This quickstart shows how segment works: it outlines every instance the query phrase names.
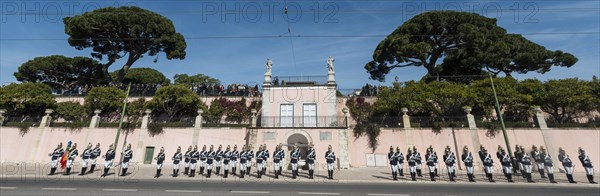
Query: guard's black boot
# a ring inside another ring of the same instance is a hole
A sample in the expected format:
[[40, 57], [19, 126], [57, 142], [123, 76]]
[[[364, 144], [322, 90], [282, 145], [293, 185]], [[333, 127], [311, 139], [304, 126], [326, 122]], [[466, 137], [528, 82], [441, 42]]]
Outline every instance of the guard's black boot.
[[411, 175], [411, 179], [412, 181], [416, 181], [416, 173], [411, 172], [410, 175]]
[[493, 179], [493, 174], [489, 173], [491, 174], [488, 174], [489, 182], [495, 182]]
[[121, 172], [120, 176], [125, 176], [125, 169], [123, 168]]
[[571, 183], [575, 183], [577, 182], [573, 180], [573, 178], [572, 174], [567, 174], [567, 178], [570, 184]]
[[454, 181], [454, 178], [452, 173], [450, 172], [448, 173], [449, 179], [449, 181]]
[[526, 176], [527, 178], [527, 182], [531, 183], [535, 183], [534, 182], [532, 179], [532, 174], [530, 173], [525, 174], [528, 176]]
[[330, 176], [329, 174], [329, 179], [332, 180], [333, 180], [333, 170], [329, 170]]
[[71, 168], [66, 168], [66, 170], [64, 174], [62, 175], [70, 175], [70, 172]]
[[184, 173], [182, 174], [187, 175], [188, 175], [189, 167], [185, 167], [184, 169]]
[[435, 176], [438, 177], [439, 177], [438, 173], [438, 169], [436, 168], [435, 167], [434, 172]]
[[172, 177], [176, 177], [177, 176], [176, 171], [176, 169], [173, 169], [173, 172]]
[[244, 178], [245, 171], [241, 170], [240, 173], [240, 178]]
[[251, 166], [250, 166], [245, 169], [247, 169], [245, 173], [250, 174], [251, 172]]
[[557, 183], [554, 179], [554, 174], [550, 174], [549, 172], [548, 177], [551, 183]]
[[435, 173], [434, 172], [430, 172], [430, 180], [432, 181], [436, 181], [435, 178]]
[[277, 171], [276, 169], [274, 178], [277, 179], [278, 179], [278, 173], [279, 175], [278, 170]]
[[589, 183], [593, 184], [597, 184], [593, 179], [593, 175], [587, 175], [587, 176]]
[[85, 175], [85, 174], [87, 167], [82, 167], [81, 173], [78, 175], [81, 176]]
[[544, 170], [543, 169], [539, 169], [539, 172], [541, 176], [541, 178], [546, 178], [545, 173], [544, 175]]
[[195, 175], [195, 169], [191, 169], [189, 175], [189, 177], [194, 177]]
[[261, 177], [262, 172], [261, 171], [257, 169], [257, 178], [261, 178], [262, 176]]
[[205, 177], [210, 178], [211, 177], [212, 169], [207, 169], [207, 176]]
[[204, 167], [200, 167], [199, 175], [200, 173], [202, 175], [204, 172]]
[[292, 179], [296, 179], [296, 170], [292, 170]]
[[215, 174], [218, 175], [220, 174], [220, 167], [216, 167], [216, 171]]
[[161, 173], [161, 169], [157, 169], [156, 178], [159, 178], [161, 174], [159, 173]]
[[56, 170], [56, 168], [51, 168], [50, 173], [47, 175], [54, 175]]
[[279, 167], [279, 171], [278, 169], [279, 175], [282, 175], [282, 167]]
[[404, 176], [403, 171], [403, 169], [400, 169], [400, 176]]
[[109, 168], [104, 168], [103, 171], [103, 175], [102, 173], [101, 177], [106, 177], [108, 173]]
[[474, 175], [473, 174], [469, 174], [469, 181], [472, 182], [476, 182], [474, 179]]
[[228, 177], [228, 173], [229, 171], [228, 170], [224, 170], [224, 176], [222, 177], [227, 178]]
[[93, 173], [95, 169], [95, 166], [97, 165], [93, 164], [92, 164], [90, 168], [90, 171], [87, 173]]
[[235, 176], [236, 176], [236, 167], [232, 167], [232, 175]]
[[420, 177], [422, 177], [421, 169], [417, 169], [417, 175]]
[[394, 181], [397, 181], [397, 172], [392, 172], [392, 176]]
[[512, 178], [512, 174], [507, 174], [507, 178], [508, 182], [513, 182]]

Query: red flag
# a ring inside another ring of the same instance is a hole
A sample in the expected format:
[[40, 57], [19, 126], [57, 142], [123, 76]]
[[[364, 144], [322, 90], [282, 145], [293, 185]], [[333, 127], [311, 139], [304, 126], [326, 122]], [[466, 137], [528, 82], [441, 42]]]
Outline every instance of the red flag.
[[65, 169], [67, 160], [68, 160], [69, 152], [71, 145], [71, 141], [69, 141], [67, 145], [67, 149], [66, 147], [65, 152], [61, 158], [59, 162], [61, 166], [62, 171], [63, 170]]

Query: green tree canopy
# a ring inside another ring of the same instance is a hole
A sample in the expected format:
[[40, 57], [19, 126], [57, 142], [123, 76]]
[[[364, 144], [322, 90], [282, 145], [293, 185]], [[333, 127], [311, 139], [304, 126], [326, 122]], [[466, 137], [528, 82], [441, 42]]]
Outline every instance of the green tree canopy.
[[[162, 73], [157, 70], [150, 68], [131, 68], [125, 75], [122, 82], [124, 84], [132, 83], [133, 84], [155, 84], [168, 85], [171, 81], [162, 74]], [[113, 77], [113, 79], [117, 79], [119, 71], [115, 71], [111, 73], [111, 77]]]
[[209, 85], [220, 84], [219, 80], [206, 75], [200, 74], [198, 74], [190, 76], [186, 74], [176, 74], [174, 77], [175, 84], [181, 84], [189, 86], [194, 85], [200, 85], [205, 84]]
[[65, 32], [69, 36], [68, 40], [69, 44], [79, 50], [90, 48], [92, 49], [91, 57], [101, 60], [107, 60], [107, 64], [103, 64], [103, 72], [108, 76], [108, 68], [119, 59], [126, 58], [126, 62], [120, 70], [117, 77], [117, 81], [122, 81], [126, 73], [133, 64], [144, 55], [155, 56], [162, 52], [166, 53], [166, 59], [184, 59], [186, 55], [186, 43], [182, 34], [176, 32], [175, 28], [171, 20], [161, 15], [138, 7], [131, 6], [125, 6], [121, 7], [108, 7], [99, 9], [76, 16], [64, 18]]
[[[515, 121], [526, 122], [531, 116], [530, 108], [533, 100], [533, 95], [525, 89], [528, 87], [527, 83], [522, 83], [511, 77], [505, 77], [501, 78], [495, 78], [493, 79], [500, 108], [503, 114], [504, 119], [508, 121]], [[490, 79], [486, 77], [486, 79], [477, 80], [472, 83], [470, 87], [477, 97], [476, 103], [472, 105], [474, 112], [483, 113], [487, 119], [495, 119], [495, 101], [492, 87]]]
[[169, 86], [163, 87], [158, 90], [157, 91], [153, 98], [148, 104], [148, 108], [153, 110], [153, 115], [159, 115], [162, 113], [166, 114], [170, 121], [172, 119], [175, 117], [190, 116], [195, 116], [198, 109], [202, 109], [206, 111], [206, 105], [200, 100], [199, 96], [187, 87], [182, 85], [171, 85]]
[[43, 115], [46, 109], [54, 109], [56, 102], [51, 93], [51, 88], [47, 85], [39, 83], [33, 83], [28, 82], [19, 84], [14, 83], [1, 88], [0, 89], [0, 109], [6, 109], [6, 116], [19, 117], [38, 117]]
[[115, 87], [95, 87], [90, 90], [84, 99], [85, 102], [84, 106], [88, 115], [93, 116], [94, 114], [94, 110], [98, 109], [102, 111], [100, 115], [104, 116], [113, 117], [118, 116], [118, 115], [123, 105], [123, 101], [125, 100], [126, 94], [125, 92]]
[[59, 55], [51, 55], [53, 56], [37, 57], [22, 64], [14, 75], [18, 81], [25, 82], [34, 82], [47, 84], [52, 87], [71, 88], [78, 85], [81, 86], [88, 84], [106, 84], [106, 79], [101, 64], [95, 60], [87, 57], [76, 57], [72, 58]]
[[55, 108], [53, 115], [55, 113], [56, 117], [62, 118], [67, 121], [72, 121], [77, 122], [82, 120], [86, 115], [85, 109], [83, 105], [82, 105], [78, 102], [60, 102], [62, 103], [58, 103], [56, 109]]
[[524, 73], [535, 71], [542, 73], [549, 71], [551, 66], [564, 66], [569, 67], [578, 61], [573, 55], [559, 51], [551, 51], [526, 39], [519, 35], [507, 34], [506, 30], [498, 26], [495, 19], [487, 18], [474, 13], [447, 11], [432, 11], [416, 15], [399, 27], [378, 44], [373, 54], [373, 60], [365, 64], [365, 69], [370, 74], [370, 78], [375, 80], [384, 81], [386, 76], [392, 69], [402, 67], [424, 67], [427, 71], [427, 75], [434, 77], [444, 74], [453, 75], [464, 75], [481, 74], [482, 70], [497, 74], [501, 72], [509, 75], [513, 72]]
[[574, 78], [568, 78], [570, 79], [550, 80], [542, 84], [542, 88], [537, 90], [541, 93], [534, 93], [534, 103], [540, 106], [541, 110], [549, 114], [551, 122], [560, 123], [566, 123], [575, 122], [575, 119], [582, 117], [588, 116], [590, 112], [594, 110], [594, 104], [595, 98], [592, 94], [592, 86], [590, 82]]

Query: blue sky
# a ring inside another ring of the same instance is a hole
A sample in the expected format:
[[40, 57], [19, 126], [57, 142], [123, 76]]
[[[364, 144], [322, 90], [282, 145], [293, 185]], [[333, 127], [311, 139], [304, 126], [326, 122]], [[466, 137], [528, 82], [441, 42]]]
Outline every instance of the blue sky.
[[[580, 61], [571, 68], [556, 68], [545, 74], [529, 73], [525, 75], [515, 74], [517, 78], [537, 78], [541, 80], [576, 77], [588, 80], [600, 73], [600, 1], [595, 0], [575, 1], [451, 1], [402, 1], [384, 0], [318, 1], [230, 1], [174, 0], [91, 1], [85, 0], [59, 1], [45, 0], [3, 1], [1, 3], [0, 38], [0, 83], [16, 82], [13, 74], [21, 64], [34, 57], [58, 54], [69, 56], [89, 56], [90, 50], [76, 50], [67, 43], [61, 18], [78, 14], [100, 7], [126, 5], [135, 5], [161, 14], [172, 20], [177, 30], [187, 38], [187, 57], [183, 60], [166, 60], [164, 54], [159, 55], [157, 63], [153, 63], [154, 57], [144, 57], [135, 63], [133, 67], [152, 67], [162, 72], [170, 78], [179, 73], [193, 74], [202, 73], [219, 79], [225, 83], [262, 83], [265, 60], [270, 57], [273, 61], [273, 74], [282, 76], [297, 75], [326, 75], [326, 57], [331, 56], [335, 57], [336, 78], [341, 89], [359, 88], [366, 83], [389, 85], [396, 75], [402, 81], [420, 79], [425, 73], [425, 69], [421, 67], [395, 69], [388, 75], [386, 83], [371, 81], [363, 67], [371, 58], [374, 48], [387, 35], [412, 16], [430, 10], [456, 10], [467, 11], [498, 19], [498, 24], [512, 33], [525, 33], [525, 37], [552, 50], [561, 50], [574, 54]], [[277, 36], [288, 32], [288, 25], [294, 38]], [[289, 20], [281, 13], [287, 3]], [[111, 70], [119, 69], [124, 60], [112, 65]], [[255, 36], [274, 36], [259, 38]]]

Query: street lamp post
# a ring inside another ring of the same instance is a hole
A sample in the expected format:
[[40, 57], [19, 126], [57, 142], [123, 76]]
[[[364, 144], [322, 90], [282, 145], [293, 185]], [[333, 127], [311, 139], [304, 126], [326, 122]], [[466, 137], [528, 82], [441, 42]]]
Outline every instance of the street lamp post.
[[504, 137], [505, 142], [509, 155], [509, 156], [511, 159], [513, 158], [512, 153], [511, 147], [507, 136], [505, 124], [503, 120], [502, 113], [500, 108], [499, 103], [496, 92], [495, 87], [492, 76], [490, 75], [489, 77], [490, 79], [494, 97], [495, 101], [495, 106], [497, 115], [501, 123], [502, 132]]
[[[123, 119], [125, 115], [127, 106], [128, 98], [129, 93], [131, 88], [131, 83], [129, 83], [126, 93], [126, 96], [124, 100], [122, 111], [119, 122], [119, 124], [115, 140], [114, 144], [115, 150], [116, 151], [121, 130], [122, 130]], [[123, 147], [124, 148], [125, 148], [126, 142], [124, 142]], [[121, 155], [121, 162], [123, 157]]]

